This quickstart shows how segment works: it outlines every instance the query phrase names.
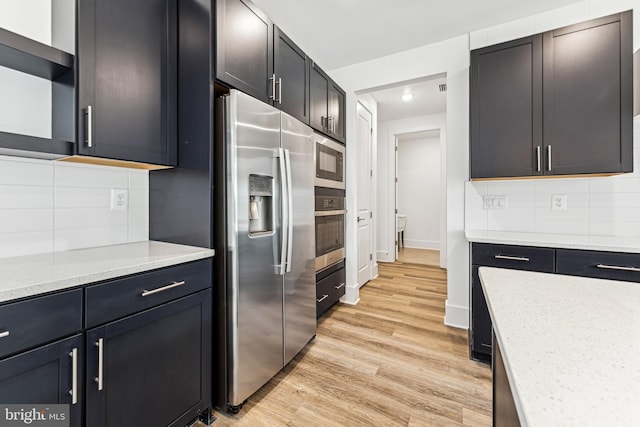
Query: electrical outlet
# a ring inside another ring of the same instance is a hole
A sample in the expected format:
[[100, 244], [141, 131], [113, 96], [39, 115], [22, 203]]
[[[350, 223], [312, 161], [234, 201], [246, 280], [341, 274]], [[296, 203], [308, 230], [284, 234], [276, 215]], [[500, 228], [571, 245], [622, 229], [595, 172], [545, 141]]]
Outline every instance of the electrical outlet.
[[120, 211], [124, 211], [128, 209], [128, 190], [124, 189], [111, 189], [110, 209], [113, 211], [119, 210]]
[[488, 210], [505, 210], [507, 207], [507, 195], [484, 195], [483, 198], [483, 209]]
[[567, 209], [567, 195], [552, 195], [551, 202], [551, 209], [554, 211], [566, 211]]

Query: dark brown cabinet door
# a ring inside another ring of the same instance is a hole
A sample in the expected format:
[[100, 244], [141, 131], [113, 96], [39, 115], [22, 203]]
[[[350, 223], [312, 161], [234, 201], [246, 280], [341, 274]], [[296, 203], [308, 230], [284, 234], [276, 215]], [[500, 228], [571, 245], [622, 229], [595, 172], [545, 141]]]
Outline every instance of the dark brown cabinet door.
[[271, 102], [275, 94], [275, 80], [273, 74], [273, 25], [267, 16], [251, 3], [240, 0], [220, 0], [216, 2], [216, 79], [228, 85], [265, 102]]
[[328, 101], [329, 135], [341, 142], [345, 142], [345, 93], [335, 82], [330, 81], [329, 86]]
[[4, 404], [69, 404], [70, 426], [75, 427], [80, 427], [82, 423], [84, 353], [81, 334], [0, 360], [0, 401]]
[[86, 425], [94, 427], [151, 426], [185, 426], [211, 404], [211, 290], [205, 290], [123, 319], [87, 331]]
[[77, 153], [84, 155], [164, 165], [176, 165], [176, 93], [177, 79], [176, 64], [177, 52], [176, 45], [177, 17], [175, 0], [140, 0], [133, 2], [125, 0], [84, 0], [78, 2], [78, 24], [77, 87], [78, 91], [77, 120]]
[[570, 174], [632, 171], [632, 80], [631, 11], [545, 33], [543, 42], [544, 58], [543, 82], [544, 92], [544, 136], [546, 169], [549, 174]]
[[542, 174], [542, 101], [541, 97], [542, 69], [542, 36], [534, 36], [486, 48], [473, 51], [471, 55], [471, 80], [470, 85], [471, 107], [470, 111], [471, 131], [471, 178], [525, 176]]
[[310, 126], [316, 130], [321, 132], [326, 133], [327, 129], [328, 103], [329, 78], [320, 68], [316, 63], [312, 61], [310, 68]]
[[308, 125], [309, 122], [309, 75], [308, 58], [304, 52], [284, 33], [275, 25], [274, 32], [274, 73], [276, 77], [277, 89], [276, 97], [274, 103], [278, 108]]

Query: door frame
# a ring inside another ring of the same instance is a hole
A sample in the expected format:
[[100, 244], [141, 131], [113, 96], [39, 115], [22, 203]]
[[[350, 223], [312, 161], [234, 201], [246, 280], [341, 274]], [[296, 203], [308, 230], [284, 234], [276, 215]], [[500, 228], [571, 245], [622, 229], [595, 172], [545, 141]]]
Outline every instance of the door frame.
[[[369, 145], [369, 167], [370, 171], [368, 180], [369, 202], [369, 210], [371, 214], [369, 221], [369, 252], [371, 256], [369, 263], [369, 268], [370, 274], [368, 280], [370, 281], [378, 276], [378, 272], [376, 254], [377, 253], [375, 241], [376, 231], [376, 204], [375, 165], [375, 136], [374, 125], [375, 115], [362, 99], [358, 98], [356, 105], [356, 120], [359, 116], [359, 109], [361, 108], [367, 112], [370, 117], [369, 128], [370, 132]], [[357, 164], [358, 173], [362, 172], [360, 166], [360, 159], [357, 159], [358, 165]], [[359, 143], [359, 135], [356, 135], [356, 143]], [[358, 228], [356, 225], [356, 236], [358, 237]], [[358, 280], [358, 287], [363, 286], [365, 282], [361, 285]], [[362, 191], [359, 187], [357, 191]], [[356, 200], [356, 210], [358, 209]], [[356, 243], [356, 251], [358, 247]], [[359, 214], [356, 211], [356, 216]]]

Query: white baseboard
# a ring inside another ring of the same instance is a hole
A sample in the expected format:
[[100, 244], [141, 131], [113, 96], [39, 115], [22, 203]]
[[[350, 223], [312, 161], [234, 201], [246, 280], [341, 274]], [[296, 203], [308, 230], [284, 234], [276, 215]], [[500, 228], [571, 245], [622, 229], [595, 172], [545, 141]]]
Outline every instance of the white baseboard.
[[404, 244], [405, 242], [405, 247], [410, 248], [438, 250], [440, 249], [440, 242], [438, 241], [423, 240], [405, 239]]
[[379, 275], [379, 270], [377, 262], [373, 264], [373, 279], [376, 279]]
[[377, 251], [376, 255], [376, 259], [377, 261], [386, 262], [395, 262], [395, 253], [385, 252], [387, 251]]
[[469, 329], [469, 309], [465, 307], [450, 305], [447, 299], [445, 306], [445, 313], [444, 324], [448, 326], [463, 329]]
[[352, 305], [356, 305], [359, 301], [359, 289], [357, 283], [356, 283], [355, 287], [349, 286], [347, 286], [345, 293], [345, 295], [341, 297], [340, 301], [344, 303]]

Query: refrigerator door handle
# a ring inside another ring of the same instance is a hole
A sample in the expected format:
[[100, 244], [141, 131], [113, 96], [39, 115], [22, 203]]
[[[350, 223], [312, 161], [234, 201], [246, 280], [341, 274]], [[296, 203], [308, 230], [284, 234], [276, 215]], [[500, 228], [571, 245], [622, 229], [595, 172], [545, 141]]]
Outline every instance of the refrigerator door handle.
[[281, 244], [280, 263], [277, 270], [279, 275], [284, 275], [286, 268], [288, 250], [287, 245], [289, 241], [288, 236], [289, 226], [288, 224], [290, 220], [289, 218], [288, 201], [289, 196], [287, 192], [289, 188], [287, 176], [286, 157], [284, 148], [278, 148], [278, 153], [280, 169], [280, 182], [281, 204], [282, 219], [281, 224]]
[[293, 203], [292, 180], [291, 162], [289, 149], [284, 149], [285, 157], [287, 181], [287, 191], [286, 208], [288, 212], [288, 220], [286, 225], [288, 230], [286, 267], [285, 273], [291, 271], [292, 258], [293, 236]]

